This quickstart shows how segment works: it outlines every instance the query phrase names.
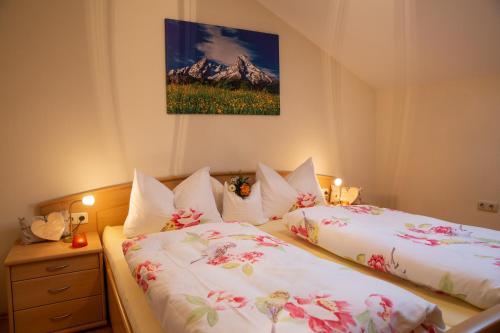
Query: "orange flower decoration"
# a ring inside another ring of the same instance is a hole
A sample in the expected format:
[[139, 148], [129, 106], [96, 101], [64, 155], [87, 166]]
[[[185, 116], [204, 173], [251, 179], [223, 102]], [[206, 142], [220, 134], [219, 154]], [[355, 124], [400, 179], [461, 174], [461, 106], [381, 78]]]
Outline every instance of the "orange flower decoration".
[[245, 183], [240, 186], [240, 194], [242, 197], [246, 197], [250, 195], [251, 189], [248, 183]]

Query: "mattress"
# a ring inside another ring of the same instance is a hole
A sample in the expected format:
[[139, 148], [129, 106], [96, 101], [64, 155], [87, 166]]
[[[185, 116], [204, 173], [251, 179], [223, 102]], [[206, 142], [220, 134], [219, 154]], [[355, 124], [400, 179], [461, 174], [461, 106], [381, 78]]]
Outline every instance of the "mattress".
[[[119, 295], [131, 326], [135, 333], [153, 333], [162, 332], [159, 322], [154, 316], [142, 291], [132, 277], [122, 252], [121, 244], [125, 238], [123, 234], [123, 226], [108, 227], [104, 229], [103, 239], [104, 251], [113, 272]], [[262, 230], [318, 256], [341, 264], [368, 275], [382, 279], [395, 284], [439, 306], [443, 312], [443, 317], [447, 326], [454, 326], [479, 312], [480, 310], [465, 303], [445, 295], [438, 295], [395, 277], [376, 272], [336, 256], [303, 240], [296, 238], [286, 227], [282, 221], [274, 221], [258, 226]]]
[[135, 333], [164, 333], [158, 321], [153, 314], [142, 291], [133, 278], [131, 274], [122, 252], [122, 243], [126, 238], [123, 234], [123, 226], [107, 226], [104, 231], [103, 238], [104, 253], [111, 267], [115, 281], [116, 286], [123, 306], [126, 312], [130, 325]]

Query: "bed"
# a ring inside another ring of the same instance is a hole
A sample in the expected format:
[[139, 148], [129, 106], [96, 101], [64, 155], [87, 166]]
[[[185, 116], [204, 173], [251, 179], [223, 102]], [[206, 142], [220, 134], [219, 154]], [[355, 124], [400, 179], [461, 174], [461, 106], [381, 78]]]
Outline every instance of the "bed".
[[[92, 207], [74, 207], [89, 212], [89, 223], [81, 227], [82, 230], [97, 230], [101, 235], [106, 228], [103, 238], [107, 279], [107, 290], [109, 313], [114, 332], [161, 332], [158, 322], [153, 315], [141, 291], [131, 276], [122, 254], [120, 257], [121, 247], [117, 247], [123, 240], [122, 225], [127, 215], [131, 184], [129, 183], [90, 191], [65, 197], [40, 204], [39, 209], [42, 214], [53, 211], [65, 209], [69, 203], [85, 194], [93, 194], [96, 199], [96, 204]], [[494, 332], [495, 323], [499, 321], [497, 308], [484, 311], [445, 295], [439, 295], [396, 278], [359, 266], [295, 237], [278, 221], [272, 221], [259, 228], [275, 236], [302, 248], [315, 255], [339, 263], [366, 274], [391, 282], [404, 288], [439, 306], [443, 312], [444, 320], [447, 326], [454, 327], [450, 332]], [[160, 180], [172, 189], [186, 177], [171, 177]], [[327, 176], [317, 176], [322, 188], [329, 188], [333, 177]], [[229, 179], [235, 173], [222, 173], [214, 176], [222, 181]], [[254, 173], [243, 173], [250, 176]]]
[[287, 213], [283, 218], [291, 231], [298, 236], [335, 254], [384, 273], [391, 274], [437, 291], [454, 296], [482, 309], [486, 309], [500, 304], [500, 231], [461, 225], [433, 218], [367, 205], [355, 205], [353, 206], [320, 206], [304, 208]]

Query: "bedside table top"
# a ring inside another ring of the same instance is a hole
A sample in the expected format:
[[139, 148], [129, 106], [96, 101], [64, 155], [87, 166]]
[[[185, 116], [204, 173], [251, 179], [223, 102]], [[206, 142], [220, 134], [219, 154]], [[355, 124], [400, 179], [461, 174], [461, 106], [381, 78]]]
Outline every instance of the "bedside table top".
[[4, 266], [10, 266], [40, 261], [89, 254], [102, 252], [102, 246], [97, 232], [86, 232], [88, 244], [87, 246], [80, 248], [72, 248], [70, 243], [65, 243], [62, 241], [55, 242], [51, 241], [37, 243], [26, 245], [20, 244], [19, 240], [13, 245], [4, 262]]

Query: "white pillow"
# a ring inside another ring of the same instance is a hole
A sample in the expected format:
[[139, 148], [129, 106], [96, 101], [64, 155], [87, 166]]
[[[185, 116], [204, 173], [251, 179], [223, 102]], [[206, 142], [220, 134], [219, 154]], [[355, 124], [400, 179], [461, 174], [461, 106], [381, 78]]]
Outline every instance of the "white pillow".
[[174, 189], [175, 203], [176, 208], [193, 209], [200, 213], [203, 213], [202, 219], [211, 222], [222, 222], [220, 214], [218, 210], [212, 190], [209, 171], [209, 167], [204, 167], [191, 175], [181, 183]]
[[273, 169], [259, 162], [256, 173], [256, 178], [261, 184], [262, 202], [264, 214], [267, 218], [271, 218], [280, 217], [286, 213], [290, 209], [299, 193], [281, 176]]
[[218, 211], [222, 214], [223, 208], [223, 201], [224, 187], [216, 178], [212, 177], [210, 178], [211, 182], [212, 191], [214, 196]]
[[251, 194], [244, 199], [228, 189], [229, 186], [227, 182], [224, 184], [223, 201], [223, 221], [232, 221], [247, 222], [256, 225], [264, 224], [267, 220], [264, 215], [262, 207], [262, 199], [261, 195], [260, 182], [257, 181], [251, 188]]
[[[195, 172], [176, 187], [173, 192], [167, 187], [153, 177], [146, 175], [139, 171], [135, 170], [130, 201], [129, 212], [124, 224], [124, 234], [128, 237], [171, 229], [179, 229], [183, 223], [186, 227], [195, 220], [205, 222], [223, 222], [217, 209], [210, 183], [209, 168], [207, 167]], [[172, 227], [174, 220], [178, 222], [177, 226]]]
[[317, 203], [322, 205], [326, 204], [323, 192], [318, 182], [312, 158], [310, 157], [286, 177], [287, 182], [297, 191], [302, 194], [311, 194], [316, 197]]
[[302, 206], [319, 205], [325, 204], [323, 194], [317, 180], [312, 160], [310, 157], [302, 164], [285, 178], [281, 177], [278, 173], [271, 168], [259, 162], [257, 169], [256, 177], [262, 184], [261, 188], [262, 192], [263, 208], [265, 217], [273, 219], [282, 216], [292, 208], [298, 208]]
[[131, 237], [142, 234], [160, 231], [175, 210], [174, 203], [174, 194], [170, 189], [154, 178], [143, 173], [136, 169], [134, 172], [134, 177], [130, 199], [129, 212], [124, 224], [124, 233], [126, 237]]

